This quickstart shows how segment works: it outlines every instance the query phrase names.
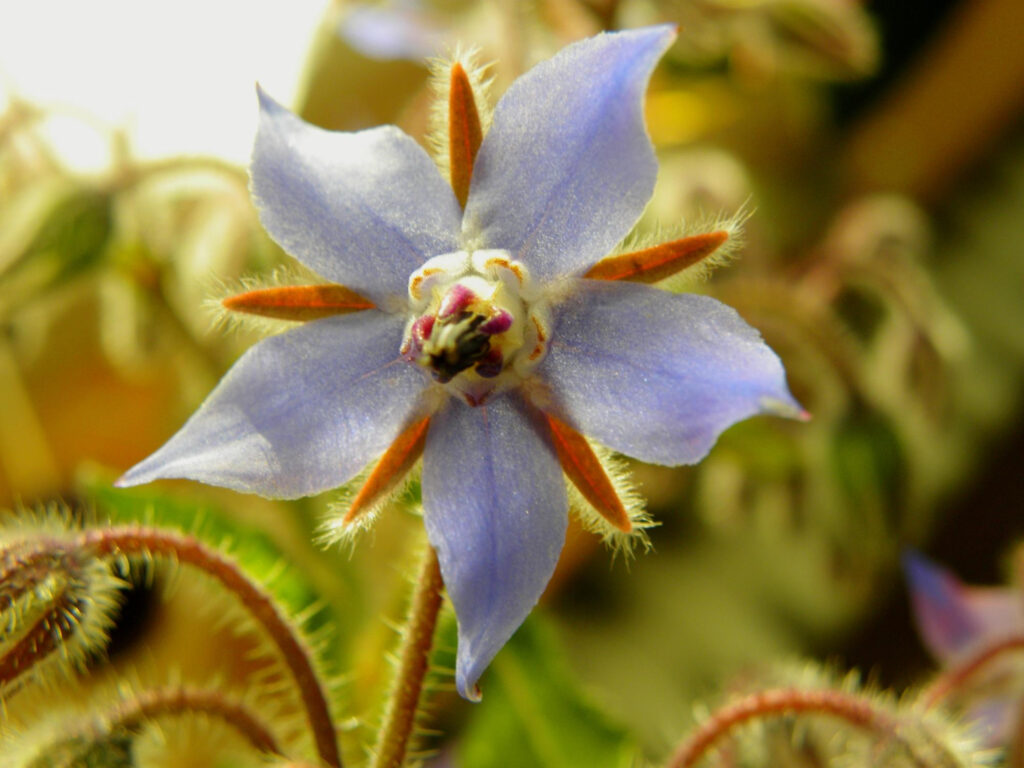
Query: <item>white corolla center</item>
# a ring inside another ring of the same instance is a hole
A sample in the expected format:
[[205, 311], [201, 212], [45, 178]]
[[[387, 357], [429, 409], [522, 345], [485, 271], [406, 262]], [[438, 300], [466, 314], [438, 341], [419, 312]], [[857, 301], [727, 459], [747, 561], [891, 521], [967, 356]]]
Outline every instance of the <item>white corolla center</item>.
[[473, 406], [481, 405], [491, 393], [522, 383], [546, 354], [550, 325], [546, 302], [542, 300], [524, 265], [511, 259], [508, 252], [499, 250], [448, 253], [432, 258], [411, 274], [409, 282], [410, 314], [401, 351], [406, 360], [422, 366], [439, 382]]

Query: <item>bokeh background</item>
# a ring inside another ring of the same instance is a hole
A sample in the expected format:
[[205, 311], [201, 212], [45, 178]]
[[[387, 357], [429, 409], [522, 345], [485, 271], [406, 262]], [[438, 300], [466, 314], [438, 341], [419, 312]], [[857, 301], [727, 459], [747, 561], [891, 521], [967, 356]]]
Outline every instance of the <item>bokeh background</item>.
[[[0, 509], [21, 510], [61, 501], [90, 519], [145, 519], [194, 530], [233, 549], [257, 573], [288, 562], [283, 599], [297, 610], [318, 600], [316, 627], [331, 628], [324, 654], [336, 675], [346, 754], [359, 761], [389, 670], [386, 660], [422, 535], [413, 492], [350, 550], [318, 548], [313, 535], [335, 496], [278, 503], [181, 482], [117, 492], [110, 482], [172, 434], [257, 334], [222, 324], [210, 306], [245, 279], [289, 264], [260, 227], [247, 193], [245, 167], [256, 125], [255, 82], [319, 126], [347, 130], [394, 122], [424, 142], [432, 97], [425, 60], [459, 44], [479, 47], [499, 94], [514, 77], [572, 40], [606, 29], [673, 20], [681, 37], [654, 75], [646, 111], [661, 165], [658, 188], [638, 229], [651, 231], [748, 212], [744, 247], [735, 262], [686, 286], [723, 299], [759, 328], [786, 363], [793, 391], [815, 417], [807, 424], [762, 417], [733, 427], [699, 467], [674, 469], [634, 466], [659, 527], [651, 531], [652, 551], [624, 561], [576, 526], [542, 605], [484, 679], [485, 703], [471, 707], [443, 689], [434, 697], [437, 761], [465, 765], [557, 765], [567, 750], [540, 737], [550, 705], [568, 722], [600, 722], [601, 754], [663, 756], [694, 721], [694, 704], [752, 684], [769, 664], [806, 659], [864, 672], [881, 686], [905, 691], [935, 671], [915, 632], [898, 561], [905, 547], [918, 548], [975, 584], [1013, 581], [1024, 522], [1024, 434], [1020, 428], [1024, 343], [1024, 5], [1018, 0], [584, 0], [265, 3], [131, 0], [1, 2], [0, 7]], [[82, 701], [127, 675], [141, 688], [168, 673], [245, 688], [254, 671], [241, 662], [230, 626], [207, 634], [191, 606], [208, 602], [210, 587], [154, 568], [125, 592], [109, 652], [74, 689]], [[13, 729], [33, 717], [37, 701], [3, 715]], [[218, 764], [198, 747], [186, 765]], [[213, 738], [201, 728], [180, 743]]]

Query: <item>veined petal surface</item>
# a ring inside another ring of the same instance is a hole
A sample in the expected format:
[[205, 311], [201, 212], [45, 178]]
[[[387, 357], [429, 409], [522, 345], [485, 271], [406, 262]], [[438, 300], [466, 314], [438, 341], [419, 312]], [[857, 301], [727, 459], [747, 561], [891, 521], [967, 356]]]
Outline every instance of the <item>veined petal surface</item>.
[[609, 253], [635, 224], [651, 195], [658, 168], [643, 119], [643, 99], [649, 77], [657, 61], [675, 36], [673, 26], [663, 26], [601, 35], [569, 46], [551, 59], [541, 63], [513, 83], [497, 105], [492, 124], [477, 155], [463, 229], [469, 240], [478, 239], [483, 247], [507, 249], [541, 279], [579, 272]]
[[462, 212], [451, 189], [429, 156], [414, 140], [392, 125], [353, 133], [326, 131], [308, 124], [260, 91], [260, 121], [251, 163], [251, 188], [263, 225], [280, 246], [323, 277], [351, 288], [384, 306], [387, 296], [406, 297], [408, 276], [428, 258], [456, 250]]
[[797, 412], [801, 410], [788, 391], [781, 362], [756, 332], [732, 309], [711, 298], [697, 295], [677, 295], [639, 284], [576, 280], [567, 300], [555, 308], [549, 353], [536, 372], [551, 390], [553, 414], [612, 449], [648, 462], [672, 465], [693, 463], [705, 456], [721, 432], [732, 424], [760, 412]]
[[439, 558], [442, 575], [458, 619], [457, 688], [464, 697], [476, 699], [475, 686], [481, 673], [530, 612], [548, 583], [564, 543], [567, 525], [567, 500], [563, 478], [544, 421], [515, 394], [505, 394], [473, 409], [454, 397], [444, 410], [433, 416], [425, 448], [422, 481], [426, 530]]
[[341, 486], [387, 448], [418, 409], [426, 380], [421, 371], [398, 357], [405, 319], [368, 309], [361, 313], [318, 320], [257, 343], [239, 359], [193, 416], [163, 447], [122, 476], [118, 485], [136, 485], [162, 478], [185, 478], [273, 498], [294, 498]]

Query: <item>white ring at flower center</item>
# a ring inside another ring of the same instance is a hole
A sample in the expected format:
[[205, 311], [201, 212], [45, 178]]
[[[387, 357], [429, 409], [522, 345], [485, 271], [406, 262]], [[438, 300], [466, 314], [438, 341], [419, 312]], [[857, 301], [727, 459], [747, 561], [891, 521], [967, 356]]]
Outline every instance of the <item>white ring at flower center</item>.
[[545, 356], [550, 324], [546, 303], [540, 299], [526, 267], [501, 250], [480, 250], [472, 252], [458, 251], [431, 258], [411, 275], [409, 281], [410, 314], [402, 347], [403, 356], [428, 370], [441, 384], [473, 405], [480, 405], [491, 393], [520, 384]]

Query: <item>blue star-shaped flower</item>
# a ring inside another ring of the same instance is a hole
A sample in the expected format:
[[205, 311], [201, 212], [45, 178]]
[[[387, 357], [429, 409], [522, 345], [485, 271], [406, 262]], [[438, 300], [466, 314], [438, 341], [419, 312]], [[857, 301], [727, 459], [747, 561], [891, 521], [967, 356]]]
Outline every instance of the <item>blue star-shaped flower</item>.
[[[270, 497], [294, 498], [341, 486], [384, 453], [391, 468], [406, 468], [421, 446], [424, 521], [459, 622], [457, 687], [464, 697], [475, 697], [478, 677], [533, 607], [552, 574], [565, 538], [568, 506], [563, 469], [591, 501], [618, 504], [580, 432], [615, 450], [648, 462], [677, 465], [699, 461], [726, 427], [759, 411], [798, 413], [778, 358], [733, 310], [706, 296], [670, 294], [638, 283], [594, 279], [593, 267], [632, 229], [652, 193], [657, 167], [642, 115], [643, 94], [652, 69], [675, 35], [669, 26], [602, 35], [571, 46], [514, 82], [497, 106], [464, 188], [450, 186], [422, 147], [393, 126], [346, 134], [319, 130], [261, 94], [261, 120], [251, 165], [252, 191], [265, 228], [284, 249], [331, 282], [358, 312], [316, 319], [254, 345], [232, 368], [197, 412], [169, 442], [121, 478], [122, 486], [180, 476]], [[623, 531], [631, 524], [620, 508], [607, 512]]]

